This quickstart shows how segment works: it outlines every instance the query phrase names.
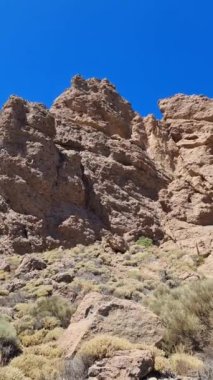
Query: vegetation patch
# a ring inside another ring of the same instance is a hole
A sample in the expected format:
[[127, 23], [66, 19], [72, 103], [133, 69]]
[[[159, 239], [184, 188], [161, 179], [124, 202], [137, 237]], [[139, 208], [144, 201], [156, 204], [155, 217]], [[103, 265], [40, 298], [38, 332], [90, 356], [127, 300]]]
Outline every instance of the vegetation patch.
[[153, 242], [152, 239], [151, 239], [147, 237], [141, 236], [136, 242], [136, 244], [141, 246], [145, 248], [148, 248], [153, 246]]
[[0, 318], [0, 364], [4, 365], [8, 363], [12, 358], [20, 354], [21, 352], [20, 344], [17, 335], [15, 328], [6, 320], [2, 318]]
[[149, 304], [154, 312], [159, 315], [165, 326], [166, 330], [164, 341], [165, 349], [169, 352], [174, 352], [177, 348], [180, 345], [184, 346], [188, 352], [201, 349], [209, 343], [210, 336], [209, 331], [211, 331], [213, 323], [213, 299], [212, 295], [213, 291], [213, 280], [199, 280], [179, 287], [175, 289], [169, 289], [165, 286], [159, 288], [154, 294], [154, 297]]

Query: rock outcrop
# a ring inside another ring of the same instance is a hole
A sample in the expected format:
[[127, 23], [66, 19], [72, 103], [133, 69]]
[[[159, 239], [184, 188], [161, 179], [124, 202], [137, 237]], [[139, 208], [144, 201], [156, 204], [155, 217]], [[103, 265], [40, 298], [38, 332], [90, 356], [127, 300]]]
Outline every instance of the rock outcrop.
[[158, 317], [148, 309], [135, 302], [127, 300], [123, 300], [110, 296], [104, 296], [95, 292], [87, 294], [80, 304], [76, 312], [72, 317], [70, 325], [63, 335], [60, 339], [60, 345], [66, 353], [67, 357], [72, 357], [79, 349], [84, 341], [90, 340], [96, 335], [100, 335], [105, 334], [111, 336], [115, 336], [125, 338], [134, 343], [142, 342], [149, 345], [158, 345], [162, 340], [164, 330]]
[[84, 79], [77, 75], [73, 80], [72, 87], [58, 97], [49, 111], [42, 104], [29, 103], [18, 97], [11, 97], [0, 112], [0, 252], [22, 254], [41, 251], [59, 246], [70, 247], [79, 243], [88, 244], [104, 237], [119, 250], [125, 250], [126, 244], [142, 235], [150, 237], [157, 243], [165, 242], [207, 257], [213, 250], [213, 165], [213, 100], [200, 96], [191, 96], [179, 95], [160, 101], [159, 105], [164, 116], [160, 122], [152, 116], [142, 117], [132, 109], [131, 105], [118, 94], [115, 88], [108, 80]]
[[[166, 235], [171, 237], [179, 246], [185, 249], [189, 249], [195, 253], [206, 256], [213, 252], [213, 101], [203, 96], [192, 96], [178, 95], [168, 99], [160, 101], [160, 108], [164, 115], [162, 123], [168, 132], [167, 145], [172, 139], [175, 143], [175, 151], [173, 148], [173, 172], [172, 179], [168, 187], [160, 192], [160, 199], [165, 215], [163, 223]], [[170, 153], [169, 144], [168, 146], [167, 153]]]

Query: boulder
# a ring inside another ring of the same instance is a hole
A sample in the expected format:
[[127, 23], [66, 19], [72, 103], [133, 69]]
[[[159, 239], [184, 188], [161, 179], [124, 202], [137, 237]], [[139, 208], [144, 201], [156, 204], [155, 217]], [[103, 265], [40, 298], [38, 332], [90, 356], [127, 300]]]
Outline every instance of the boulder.
[[105, 380], [141, 380], [145, 378], [154, 368], [154, 360], [153, 356], [149, 351], [135, 350], [125, 351], [117, 352], [114, 357], [104, 359], [100, 361], [95, 362], [93, 366], [89, 368], [88, 375], [88, 379], [94, 380], [98, 379]]
[[35, 270], [38, 271], [45, 269], [47, 266], [47, 264], [40, 258], [38, 258], [32, 255], [26, 255], [19, 266], [16, 271], [16, 275], [25, 274], [29, 273]]
[[95, 292], [87, 294], [78, 307], [78, 309], [72, 317], [70, 325], [59, 341], [59, 345], [64, 348], [68, 357], [73, 356], [78, 350], [83, 342], [92, 338], [98, 334], [105, 334], [125, 338], [134, 343], [144, 343], [150, 345], [158, 345], [162, 340], [164, 330], [158, 317], [146, 308], [133, 301], [119, 299], [111, 296], [105, 296]]
[[10, 272], [11, 268], [10, 264], [6, 261], [3, 259], [4, 260], [0, 260], [0, 270], [7, 272]]

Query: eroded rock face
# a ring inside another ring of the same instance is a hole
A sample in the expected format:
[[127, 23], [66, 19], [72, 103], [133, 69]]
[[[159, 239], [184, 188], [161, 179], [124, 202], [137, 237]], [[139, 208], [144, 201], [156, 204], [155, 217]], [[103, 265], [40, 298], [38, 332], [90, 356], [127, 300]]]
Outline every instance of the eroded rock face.
[[[195, 253], [206, 255], [210, 254], [213, 250], [213, 140], [213, 100], [207, 98], [202, 96], [192, 96], [178, 95], [168, 99], [163, 100], [159, 103], [161, 111], [164, 112], [163, 127], [167, 129], [168, 136], [167, 140], [169, 144], [171, 140], [175, 143], [176, 148], [175, 155], [173, 152], [173, 172], [172, 179], [168, 187], [160, 192], [160, 200], [165, 213], [165, 217], [163, 222], [165, 233], [169, 236], [178, 244], [183, 248], [189, 249]], [[167, 152], [170, 153], [169, 146]]]
[[142, 235], [150, 237], [156, 242], [169, 241], [175, 246], [206, 256], [212, 252], [213, 236], [212, 228], [213, 214], [213, 100], [200, 96], [192, 96], [178, 95], [161, 101], [159, 105], [164, 117], [160, 122], [150, 115], [144, 118], [132, 110], [130, 104], [117, 93], [115, 88], [108, 80], [84, 79], [76, 75], [70, 88], [57, 99], [49, 112], [43, 105], [27, 102], [17, 97], [11, 97], [0, 112], [0, 252], [8, 253], [15, 252], [21, 254], [41, 251], [59, 246], [70, 247], [78, 243], [89, 244], [103, 237], [114, 243], [118, 251], [130, 241]]
[[167, 183], [167, 178], [164, 173], [157, 169], [155, 163], [148, 155], [145, 148], [146, 144], [146, 134], [143, 123], [143, 119], [133, 111], [130, 104], [118, 95], [114, 87], [106, 80], [91, 79], [86, 81], [79, 77], [75, 77], [71, 88], [66, 91], [56, 100], [51, 110], [56, 119], [56, 142], [67, 149], [74, 149], [78, 151], [80, 156], [83, 170], [83, 176], [87, 194], [87, 208], [95, 213], [102, 222], [106, 229], [115, 234], [122, 235], [131, 231], [135, 237], [144, 234], [158, 240], [164, 236], [160, 224], [160, 216], [158, 202], [158, 193], [160, 189], [165, 187]]
[[73, 245], [82, 240], [86, 243], [96, 238], [96, 232], [100, 228], [101, 222], [97, 223], [95, 219], [95, 215], [86, 210], [86, 192], [82, 177], [83, 173], [79, 154], [72, 150], [67, 151], [56, 145], [54, 141], [56, 131], [54, 116], [40, 104], [29, 103], [17, 97], [11, 97], [4, 107], [0, 115], [0, 142], [1, 146], [0, 157], [0, 252], [15, 252], [22, 254], [28, 252], [39, 251], [63, 244]]

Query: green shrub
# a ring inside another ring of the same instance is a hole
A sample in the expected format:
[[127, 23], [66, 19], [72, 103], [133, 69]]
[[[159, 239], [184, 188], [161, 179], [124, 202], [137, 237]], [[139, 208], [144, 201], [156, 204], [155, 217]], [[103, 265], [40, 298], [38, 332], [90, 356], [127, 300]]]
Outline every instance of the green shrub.
[[0, 321], [0, 362], [1, 364], [5, 364], [9, 362], [9, 360], [18, 355], [21, 351], [15, 328], [6, 320], [1, 318]]
[[136, 244], [142, 246], [142, 247], [147, 248], [151, 247], [153, 244], [153, 243], [152, 239], [142, 236], [136, 241]]
[[159, 315], [166, 328], [165, 336], [164, 337], [165, 349], [170, 352], [174, 352], [177, 346], [184, 345], [189, 352], [194, 349], [202, 349], [208, 342], [210, 338], [209, 330], [211, 332], [213, 321], [213, 299], [212, 295], [213, 291], [213, 280], [201, 280], [187, 284], [171, 290], [165, 287], [161, 287], [155, 292], [154, 297], [150, 303], [152, 310]]
[[41, 285], [37, 287], [32, 291], [32, 295], [37, 297], [38, 298], [51, 296], [53, 291], [53, 289], [52, 285]]

